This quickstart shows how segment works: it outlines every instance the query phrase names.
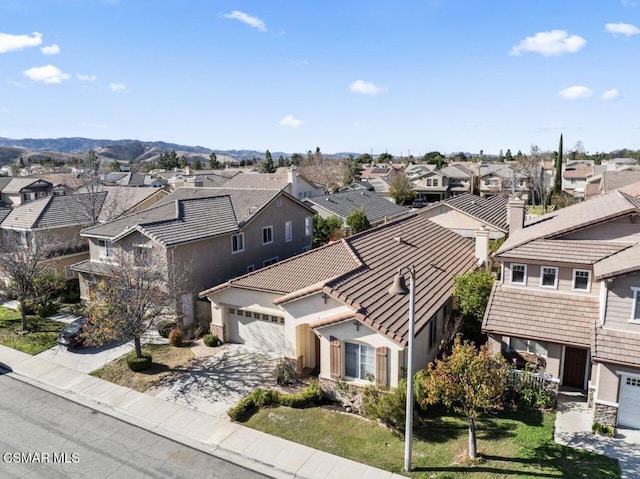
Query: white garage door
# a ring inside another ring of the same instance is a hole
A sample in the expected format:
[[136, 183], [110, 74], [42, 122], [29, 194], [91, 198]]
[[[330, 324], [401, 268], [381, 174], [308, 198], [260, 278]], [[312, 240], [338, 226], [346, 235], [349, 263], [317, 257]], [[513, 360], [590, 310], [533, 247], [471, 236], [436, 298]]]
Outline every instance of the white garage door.
[[229, 340], [235, 343], [244, 344], [249, 347], [259, 350], [273, 352], [284, 355], [286, 351], [285, 347], [284, 324], [284, 319], [280, 317], [248, 311], [236, 310], [231, 309], [230, 311], [228, 324], [229, 328]]
[[620, 381], [620, 393], [618, 417], [618, 424], [621, 426], [640, 429], [640, 378], [621, 376]]

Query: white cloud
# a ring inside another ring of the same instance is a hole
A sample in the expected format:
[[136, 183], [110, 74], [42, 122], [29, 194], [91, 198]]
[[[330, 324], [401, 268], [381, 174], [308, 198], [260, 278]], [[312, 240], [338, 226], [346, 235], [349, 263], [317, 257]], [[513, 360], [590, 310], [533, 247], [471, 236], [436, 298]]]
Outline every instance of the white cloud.
[[225, 18], [234, 19], [242, 22], [262, 32], [266, 32], [267, 30], [265, 23], [261, 20], [255, 17], [243, 12], [235, 10], [229, 13], [223, 15]]
[[294, 65], [308, 65], [309, 63], [309, 61], [307, 60], [290, 60], [290, 64], [291, 63]]
[[636, 1], [628, 0], [621, 0], [621, 4], [626, 7], [629, 6], [634, 7], [638, 4], [637, 3]]
[[287, 115], [278, 122], [278, 124], [283, 126], [298, 127], [306, 124], [306, 122], [295, 118], [293, 115]]
[[127, 89], [126, 85], [125, 85], [121, 83], [111, 83], [110, 85], [110, 89], [114, 92], [118, 93], [122, 92]]
[[640, 34], [640, 30], [637, 26], [620, 22], [618, 23], [607, 23], [604, 30], [615, 35], [618, 34], [622, 35], [631, 36]]
[[45, 55], [55, 55], [59, 53], [60, 52], [60, 48], [57, 44], [53, 44], [53, 45], [41, 47], [41, 52]]
[[586, 98], [592, 96], [593, 93], [588, 87], [580, 85], [575, 85], [577, 86], [572, 86], [562, 90], [557, 93], [565, 99], [573, 99]]
[[11, 51], [20, 50], [26, 48], [40, 45], [42, 42], [42, 33], [34, 32], [31, 36], [27, 35], [16, 35], [0, 33], [0, 54]]
[[372, 83], [361, 80], [357, 80], [350, 84], [349, 88], [352, 92], [360, 94], [369, 95], [375, 95], [382, 92], [387, 91], [386, 87], [379, 87]]
[[604, 100], [611, 100], [615, 99], [619, 97], [619, 93], [617, 89], [611, 89], [602, 93], [601, 98]]
[[0, 106], [0, 113], [7, 113], [9, 112], [9, 108], [5, 106]]
[[33, 81], [42, 82], [46, 84], [56, 84], [61, 82], [70, 78], [69, 74], [64, 73], [58, 68], [52, 65], [48, 65], [40, 67], [33, 67], [23, 72], [24, 75]]
[[76, 76], [78, 80], [83, 81], [92, 82], [96, 80], [98, 78], [94, 75], [86, 75], [77, 73]]
[[518, 45], [511, 47], [510, 55], [520, 55], [524, 52], [531, 52], [538, 53], [545, 56], [555, 56], [567, 53], [575, 53], [585, 46], [587, 42], [584, 38], [576, 35], [569, 35], [565, 30], [554, 30], [546, 32], [539, 32], [532, 36], [524, 38]]

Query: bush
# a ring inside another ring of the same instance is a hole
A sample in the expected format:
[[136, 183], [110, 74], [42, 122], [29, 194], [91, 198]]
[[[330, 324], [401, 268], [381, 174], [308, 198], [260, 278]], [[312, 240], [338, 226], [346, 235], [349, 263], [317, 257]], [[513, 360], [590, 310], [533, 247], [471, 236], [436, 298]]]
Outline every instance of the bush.
[[126, 356], [126, 361], [129, 369], [136, 372], [146, 370], [152, 366], [152, 356], [150, 352], [145, 351], [141, 354], [144, 356], [140, 358], [136, 357], [135, 350]]
[[311, 383], [304, 390], [297, 394], [286, 394], [282, 393], [278, 395], [277, 403], [287, 407], [302, 408], [319, 403], [322, 398], [322, 391], [317, 383]]
[[253, 395], [249, 395], [238, 402], [238, 404], [227, 411], [228, 415], [232, 421], [238, 421], [243, 419], [249, 415], [254, 410], [256, 406], [253, 399]]
[[217, 335], [207, 334], [206, 333], [203, 337], [203, 341], [206, 346], [210, 347], [214, 347], [219, 346], [220, 342], [220, 341]]
[[169, 334], [169, 341], [172, 346], [179, 347], [183, 345], [183, 333], [181, 329], [179, 328], [172, 328]]
[[364, 414], [370, 417], [381, 421], [385, 424], [395, 429], [402, 429], [405, 425], [406, 397], [406, 379], [402, 379], [397, 388], [393, 388], [376, 386], [369, 386], [365, 388], [363, 392], [362, 407]]
[[226, 411], [232, 421], [238, 421], [244, 419], [257, 408], [268, 406], [272, 404], [279, 404], [285, 406], [297, 408], [301, 408], [316, 404], [322, 399], [322, 391], [317, 383], [312, 383], [298, 394], [289, 394], [279, 393], [273, 390], [257, 389], [243, 399], [235, 406]]
[[157, 328], [159, 335], [164, 338], [168, 338], [171, 331], [173, 329], [177, 326], [176, 322], [172, 320], [163, 320], [158, 323]]
[[592, 426], [592, 429], [593, 433], [613, 437], [615, 436], [615, 431], [614, 427], [610, 426], [605, 426], [598, 422], [594, 422]]
[[275, 371], [276, 381], [278, 385], [291, 385], [297, 383], [299, 380], [295, 365], [295, 361], [291, 359], [282, 358], [276, 366]]

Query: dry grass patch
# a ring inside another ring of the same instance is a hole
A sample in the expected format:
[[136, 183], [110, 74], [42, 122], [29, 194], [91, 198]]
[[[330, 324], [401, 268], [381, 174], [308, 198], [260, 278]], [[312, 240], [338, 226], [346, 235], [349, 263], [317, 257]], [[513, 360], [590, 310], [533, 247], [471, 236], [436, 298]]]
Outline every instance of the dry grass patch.
[[153, 365], [149, 369], [138, 372], [131, 371], [127, 365], [125, 356], [120, 358], [91, 373], [91, 375], [137, 391], [144, 392], [169, 375], [184, 368], [195, 356], [189, 347], [175, 347], [168, 345], [157, 345], [151, 344], [144, 346], [143, 349], [150, 352], [153, 358]]

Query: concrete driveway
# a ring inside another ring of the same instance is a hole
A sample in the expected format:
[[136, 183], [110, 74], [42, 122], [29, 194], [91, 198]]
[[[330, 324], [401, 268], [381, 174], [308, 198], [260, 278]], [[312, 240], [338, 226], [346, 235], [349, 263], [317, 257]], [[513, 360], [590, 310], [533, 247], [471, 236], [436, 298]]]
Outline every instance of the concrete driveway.
[[219, 352], [212, 356], [195, 359], [184, 372], [172, 375], [146, 392], [157, 397], [196, 409], [218, 417], [227, 418], [226, 410], [258, 387], [271, 388], [275, 386], [274, 370], [281, 356], [270, 353], [260, 352], [235, 344], [225, 344]]

